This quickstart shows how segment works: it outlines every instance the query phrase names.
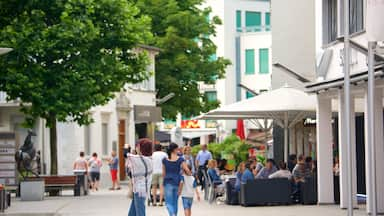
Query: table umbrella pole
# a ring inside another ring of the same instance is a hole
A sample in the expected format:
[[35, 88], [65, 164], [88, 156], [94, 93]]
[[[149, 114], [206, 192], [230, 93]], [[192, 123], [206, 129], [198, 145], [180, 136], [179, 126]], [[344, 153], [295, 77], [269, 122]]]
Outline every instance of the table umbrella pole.
[[284, 160], [287, 164], [288, 160], [288, 133], [289, 125], [288, 118], [288, 114], [286, 111], [284, 114]]

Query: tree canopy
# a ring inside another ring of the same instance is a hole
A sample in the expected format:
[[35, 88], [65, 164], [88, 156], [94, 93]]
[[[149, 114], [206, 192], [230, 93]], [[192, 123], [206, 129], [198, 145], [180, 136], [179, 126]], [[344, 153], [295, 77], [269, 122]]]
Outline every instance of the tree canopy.
[[152, 30], [154, 37], [151, 44], [156, 46], [162, 49], [156, 60], [156, 87], [158, 90], [158, 97], [163, 97], [171, 92], [175, 93], [175, 97], [163, 104], [162, 105], [163, 115], [168, 118], [174, 118], [179, 111], [185, 115], [196, 115], [203, 111], [207, 111], [220, 105], [217, 101], [209, 101], [199, 90], [198, 86], [199, 82], [214, 84], [216, 79], [223, 78], [226, 66], [230, 64], [229, 61], [221, 57], [215, 59], [217, 46], [212, 42], [210, 37], [215, 35], [215, 25], [221, 25], [221, 20], [217, 17], [210, 17], [211, 8], [203, 8], [203, 0], [137, 0], [137, 6], [141, 9], [141, 13], [152, 18]]
[[6, 92], [9, 99], [20, 99], [22, 103], [22, 110], [26, 115], [31, 125], [38, 116], [47, 120], [47, 125], [52, 128], [51, 133], [51, 173], [55, 174], [57, 170], [56, 127], [56, 121], [74, 121], [80, 124], [86, 124], [90, 122], [88, 111], [91, 107], [107, 103], [127, 82], [139, 82], [147, 78], [149, 74], [146, 70], [148, 59], [144, 53], [135, 52], [135, 48], [151, 39], [150, 20], [147, 16], [142, 16], [135, 5], [126, 0], [9, 0], [0, 2], [0, 47], [12, 47], [13, 51], [6, 55], [0, 57], [0, 90]]

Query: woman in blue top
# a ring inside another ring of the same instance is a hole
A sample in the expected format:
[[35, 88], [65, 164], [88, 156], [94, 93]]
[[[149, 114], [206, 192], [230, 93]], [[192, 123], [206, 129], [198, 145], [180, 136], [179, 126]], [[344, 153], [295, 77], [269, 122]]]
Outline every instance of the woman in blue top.
[[219, 185], [222, 184], [222, 181], [219, 175], [218, 176], [217, 164], [216, 160], [209, 160], [208, 163], [208, 168], [207, 172], [208, 176], [215, 185]]
[[179, 188], [181, 180], [181, 167], [187, 175], [191, 175], [191, 171], [188, 168], [183, 158], [178, 156], [178, 145], [174, 143], [171, 143], [168, 148], [168, 158], [163, 159], [163, 171], [164, 183], [166, 206], [170, 216], [176, 216], [178, 209], [178, 197], [180, 193]]
[[248, 182], [246, 181], [253, 180], [255, 179], [255, 176], [253, 174], [251, 170], [251, 163], [249, 162], [247, 162], [245, 166], [246, 168], [241, 178], [241, 183], [244, 184]]
[[236, 180], [234, 188], [236, 192], [240, 192], [241, 184], [241, 182], [242, 176], [245, 170], [245, 162], [241, 162], [238, 167], [238, 169], [236, 175]]

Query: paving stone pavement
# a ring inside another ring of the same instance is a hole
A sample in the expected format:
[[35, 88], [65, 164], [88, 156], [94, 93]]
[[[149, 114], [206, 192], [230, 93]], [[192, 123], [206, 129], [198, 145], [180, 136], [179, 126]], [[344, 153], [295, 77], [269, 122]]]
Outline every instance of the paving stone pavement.
[[[61, 197], [47, 197], [44, 201], [38, 202], [23, 202], [15, 198], [13, 199], [11, 208], [7, 209], [5, 214], [0, 213], [0, 215], [16, 216], [122, 216], [127, 215], [130, 202], [126, 197], [126, 191], [111, 191], [103, 190], [87, 196], [79, 197], [74, 197], [68, 194]], [[250, 215], [273, 216], [330, 216], [342, 216], [347, 215], [346, 211], [340, 209], [337, 205], [316, 206], [318, 205], [310, 206], [297, 205], [285, 206], [255, 207], [230, 206], [223, 204], [213, 204], [211, 205], [204, 201], [199, 202], [195, 202], [192, 211], [192, 215], [197, 216], [233, 216]], [[147, 216], [168, 216], [165, 207], [147, 207]], [[359, 210], [355, 210], [355, 216], [367, 215], [363, 205]], [[182, 211], [181, 202], [179, 216], [184, 215]]]

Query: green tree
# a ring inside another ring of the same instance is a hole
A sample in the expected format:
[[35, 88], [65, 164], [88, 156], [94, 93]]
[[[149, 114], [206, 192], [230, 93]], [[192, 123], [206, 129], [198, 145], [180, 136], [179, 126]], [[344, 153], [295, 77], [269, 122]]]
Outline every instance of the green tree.
[[148, 62], [146, 54], [142, 52], [137, 52], [135, 48], [151, 38], [150, 25], [150, 18], [140, 15], [137, 7], [126, 0], [9, 0], [0, 2], [0, 46], [12, 47], [14, 51], [0, 58], [0, 90], [6, 92], [9, 100], [22, 99], [21, 110], [27, 117], [27, 122], [31, 127], [35, 119], [39, 117], [46, 119], [47, 125], [50, 129], [51, 174], [57, 174], [57, 142], [56, 121], [72, 121], [81, 124], [87, 124], [91, 122], [88, 110], [93, 106], [105, 104], [128, 82], [138, 82], [147, 78], [149, 74], [145, 69]]
[[208, 101], [204, 99], [204, 95], [199, 92], [198, 83], [203, 82], [210, 84], [214, 84], [216, 79], [223, 78], [226, 66], [230, 64], [229, 60], [220, 57], [216, 59], [216, 46], [209, 37], [215, 35], [215, 26], [221, 24], [221, 20], [216, 16], [209, 18], [211, 9], [202, 7], [203, 0], [136, 0], [138, 6], [143, 14], [150, 16], [152, 20], [152, 30], [154, 37], [152, 44], [162, 49], [156, 60], [156, 87], [158, 90], [158, 96], [163, 97], [171, 92], [175, 93], [175, 97], [162, 105], [163, 115], [167, 118], [174, 118], [179, 111], [188, 116], [195, 115], [216, 107], [220, 104], [216, 101]]

